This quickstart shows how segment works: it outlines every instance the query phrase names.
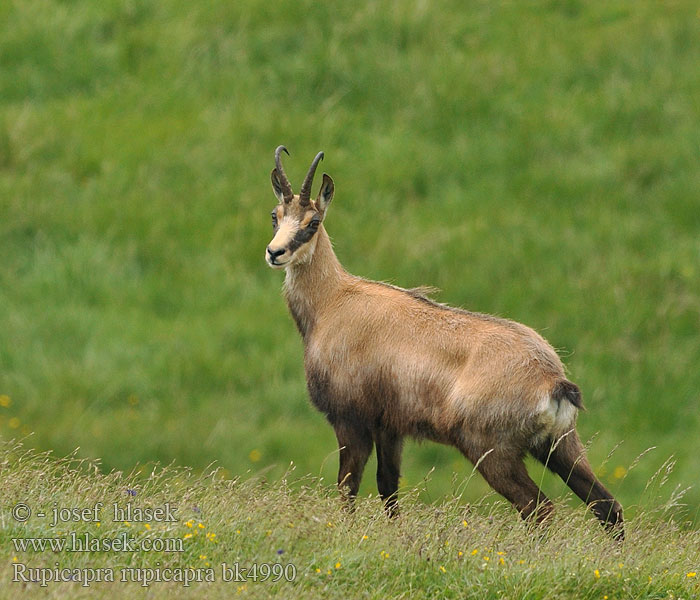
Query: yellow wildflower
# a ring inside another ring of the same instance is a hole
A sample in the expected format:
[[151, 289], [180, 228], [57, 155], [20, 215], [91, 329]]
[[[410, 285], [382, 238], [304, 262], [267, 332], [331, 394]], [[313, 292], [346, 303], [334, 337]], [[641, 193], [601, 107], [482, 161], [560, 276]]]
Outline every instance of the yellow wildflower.
[[598, 569], [595, 569], [594, 572], [594, 577], [597, 579], [601, 578], [600, 577], [600, 573]]
[[697, 576], [697, 572], [688, 572], [686, 575], [687, 578], [695, 578]]
[[441, 565], [439, 568], [439, 569], [442, 573], [446, 573], [446, 571], [445, 567]]
[[10, 406], [11, 404], [11, 398], [7, 395], [0, 395], [0, 406], [5, 408]]

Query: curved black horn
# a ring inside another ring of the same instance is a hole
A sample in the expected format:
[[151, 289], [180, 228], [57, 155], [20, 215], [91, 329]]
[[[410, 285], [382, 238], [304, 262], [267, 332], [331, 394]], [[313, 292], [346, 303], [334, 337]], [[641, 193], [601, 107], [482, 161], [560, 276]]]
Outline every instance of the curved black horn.
[[316, 169], [319, 162], [324, 158], [324, 152], [319, 152], [314, 159], [304, 180], [301, 187], [299, 197], [301, 206], [309, 204], [312, 184]]
[[285, 203], [286, 202], [290, 202], [293, 197], [293, 190], [286, 174], [282, 166], [280, 157], [282, 150], [289, 155], [289, 153], [286, 147], [281, 145], [276, 148], [275, 155], [275, 163], [279, 176]]

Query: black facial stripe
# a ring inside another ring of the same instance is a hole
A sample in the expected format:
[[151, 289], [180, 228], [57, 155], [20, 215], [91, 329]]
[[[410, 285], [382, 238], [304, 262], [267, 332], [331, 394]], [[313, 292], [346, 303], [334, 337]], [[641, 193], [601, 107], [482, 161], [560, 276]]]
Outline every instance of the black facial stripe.
[[288, 246], [288, 252], [292, 253], [302, 245], [310, 241], [317, 231], [317, 227], [312, 226], [310, 225], [303, 229], [297, 231], [292, 240]]

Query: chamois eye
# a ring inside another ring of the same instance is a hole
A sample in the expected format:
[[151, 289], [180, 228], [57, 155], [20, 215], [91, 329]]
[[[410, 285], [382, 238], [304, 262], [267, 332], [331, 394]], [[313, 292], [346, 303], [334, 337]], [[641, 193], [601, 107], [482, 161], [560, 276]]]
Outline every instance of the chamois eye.
[[308, 226], [309, 228], [314, 230], [318, 229], [320, 222], [320, 220], [316, 219], [315, 219], [311, 221], [310, 222]]
[[273, 228], [276, 228], [278, 224], [278, 221], [276, 211], [273, 211], [271, 214]]

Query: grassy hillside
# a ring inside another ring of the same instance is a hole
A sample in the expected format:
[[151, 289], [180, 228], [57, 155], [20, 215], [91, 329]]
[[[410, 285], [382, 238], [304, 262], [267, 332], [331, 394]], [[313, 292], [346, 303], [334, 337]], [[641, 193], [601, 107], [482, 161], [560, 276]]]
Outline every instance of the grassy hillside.
[[[116, 473], [102, 475], [94, 464], [69, 459], [56, 460], [6, 443], [0, 449], [3, 488], [0, 539], [0, 598], [33, 597], [70, 599], [120, 596], [157, 598], [190, 597], [225, 598], [402, 598], [519, 599], [690, 598], [700, 595], [697, 570], [700, 531], [682, 531], [667, 519], [672, 500], [646, 507], [627, 526], [627, 542], [618, 546], [582, 508], [559, 511], [550, 529], [529, 531], [504, 502], [490, 507], [464, 506], [455, 498], [428, 505], [417, 499], [415, 489], [405, 498], [402, 515], [393, 522], [386, 518], [376, 497], [361, 499], [353, 515], [342, 509], [334, 491], [313, 478], [278, 480], [270, 484], [260, 480], [222, 480], [217, 472], [197, 476], [183, 469], [157, 469], [146, 478]], [[89, 508], [82, 521], [51, 525], [53, 508]], [[130, 549], [74, 552], [90, 540], [104, 541], [126, 539]], [[174, 520], [124, 521], [121, 511], [153, 510], [153, 515]], [[62, 550], [16, 549], [30, 537], [35, 544], [66, 541]], [[18, 504], [26, 503], [33, 514], [21, 523], [9, 516]], [[650, 484], [658, 490], [664, 489], [661, 475]]]
[[[596, 469], [632, 514], [650, 477], [672, 454], [676, 462], [668, 485], [684, 488], [697, 482], [700, 430], [700, 172], [698, 168], [699, 22], [696, 2], [584, 2], [490, 3], [362, 2], [165, 1], [156, 2], [27, 0], [0, 3], [0, 438], [26, 437], [27, 446], [102, 460], [105, 470], [158, 461], [203, 469], [215, 460], [229, 477], [260, 470], [276, 479], [293, 460], [297, 473], [335, 477], [334, 433], [307, 402], [302, 369], [302, 346], [280, 294], [281, 276], [262, 262], [274, 199], [268, 181], [275, 146], [284, 142], [292, 153], [286, 169], [296, 183], [320, 148], [338, 191], [326, 223], [342, 263], [354, 273], [406, 286], [437, 285], [441, 301], [520, 320], [542, 332], [560, 351], [589, 408], [578, 421]], [[427, 501], [451, 496], [472, 470], [457, 452], [426, 443], [405, 451], [404, 485], [411, 489], [436, 467], [420, 496]], [[696, 486], [685, 497], [690, 506], [681, 519], [697, 518], [700, 492]], [[480, 498], [487, 487], [476, 477], [465, 492], [465, 501]], [[561, 493], [563, 485], [547, 478], [544, 486], [551, 496]], [[370, 473], [362, 490], [375, 491]]]

